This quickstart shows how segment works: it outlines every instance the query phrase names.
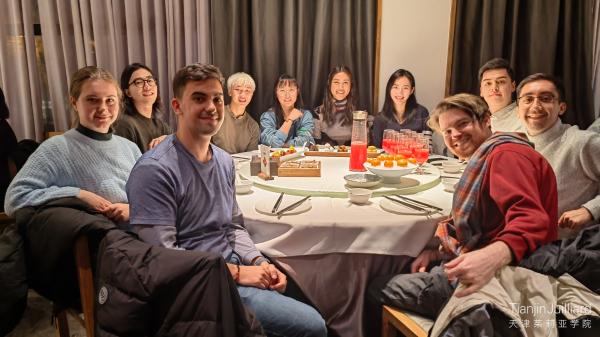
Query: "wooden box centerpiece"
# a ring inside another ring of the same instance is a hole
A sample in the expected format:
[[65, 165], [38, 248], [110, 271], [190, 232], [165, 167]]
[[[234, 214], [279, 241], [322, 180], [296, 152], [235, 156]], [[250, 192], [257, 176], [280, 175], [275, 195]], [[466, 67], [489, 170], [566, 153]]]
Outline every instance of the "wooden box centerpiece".
[[278, 171], [278, 176], [283, 177], [321, 177], [321, 161], [313, 160], [302, 160], [300, 161], [288, 161], [280, 164]]

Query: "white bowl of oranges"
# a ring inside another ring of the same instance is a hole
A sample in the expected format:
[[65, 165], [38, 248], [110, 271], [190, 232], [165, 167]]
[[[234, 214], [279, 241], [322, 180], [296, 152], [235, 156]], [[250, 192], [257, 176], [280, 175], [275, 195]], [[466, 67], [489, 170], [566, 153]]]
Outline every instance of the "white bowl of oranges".
[[371, 172], [382, 177], [385, 183], [398, 183], [401, 177], [411, 173], [418, 167], [414, 158], [406, 158], [401, 155], [393, 155], [383, 154], [375, 158], [371, 158], [366, 162], [364, 163], [364, 167]]

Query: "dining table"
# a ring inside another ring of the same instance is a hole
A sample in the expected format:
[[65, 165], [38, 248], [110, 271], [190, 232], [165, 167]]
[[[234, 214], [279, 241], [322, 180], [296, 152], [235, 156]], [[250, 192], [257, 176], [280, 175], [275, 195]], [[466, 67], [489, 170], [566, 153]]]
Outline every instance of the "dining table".
[[[305, 157], [301, 155], [294, 160], [318, 160], [322, 170], [319, 177], [275, 177], [271, 180], [264, 180], [252, 174], [250, 160], [254, 152], [235, 154], [237, 179], [252, 181], [253, 185], [249, 193], [236, 195], [237, 202], [243, 213], [245, 225], [257, 248], [284, 269], [288, 276], [292, 278], [307, 298], [323, 316], [332, 332], [340, 336], [363, 336], [363, 316], [365, 292], [370, 281], [376, 276], [389, 275], [405, 272], [412, 258], [417, 256], [431, 240], [438, 222], [449, 215], [452, 201], [452, 193], [444, 190], [439, 178], [444, 175], [436, 165], [424, 164], [424, 174], [409, 173], [394, 181], [388, 181], [369, 188], [373, 195], [366, 204], [354, 204], [347, 199], [350, 187], [343, 176], [357, 173], [349, 171], [349, 157]], [[388, 196], [409, 198], [439, 208], [435, 210], [426, 207], [419, 211], [389, 200]], [[271, 212], [282, 194], [278, 209], [282, 209], [303, 198], [309, 197], [306, 201], [289, 212], [278, 215]]]

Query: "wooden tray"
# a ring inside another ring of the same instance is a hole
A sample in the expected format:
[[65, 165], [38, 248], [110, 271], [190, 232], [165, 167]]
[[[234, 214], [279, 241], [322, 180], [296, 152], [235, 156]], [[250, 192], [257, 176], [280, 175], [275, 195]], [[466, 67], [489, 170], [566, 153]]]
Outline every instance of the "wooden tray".
[[[312, 156], [331, 157], [350, 157], [350, 152], [324, 151], [308, 151], [304, 152], [305, 156]], [[377, 157], [381, 154], [377, 152], [367, 152], [368, 159], [369, 158], [375, 158]]]
[[281, 164], [278, 170], [278, 176], [281, 177], [321, 177], [321, 161], [315, 161], [311, 160], [310, 162], [316, 162], [316, 167], [290, 167], [287, 165], [292, 165], [296, 163], [302, 163], [302, 161], [293, 162], [288, 162]]

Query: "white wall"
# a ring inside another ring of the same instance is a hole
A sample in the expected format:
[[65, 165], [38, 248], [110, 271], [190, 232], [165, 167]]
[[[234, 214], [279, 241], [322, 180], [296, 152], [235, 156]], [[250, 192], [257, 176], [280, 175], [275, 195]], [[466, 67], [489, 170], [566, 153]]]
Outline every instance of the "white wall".
[[408, 69], [415, 77], [417, 101], [431, 111], [444, 96], [452, 0], [382, 0], [381, 46], [380, 56], [379, 93], [378, 99], [379, 111], [383, 105], [385, 94], [385, 87], [391, 73], [400, 68]]

